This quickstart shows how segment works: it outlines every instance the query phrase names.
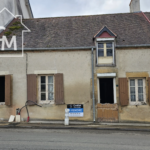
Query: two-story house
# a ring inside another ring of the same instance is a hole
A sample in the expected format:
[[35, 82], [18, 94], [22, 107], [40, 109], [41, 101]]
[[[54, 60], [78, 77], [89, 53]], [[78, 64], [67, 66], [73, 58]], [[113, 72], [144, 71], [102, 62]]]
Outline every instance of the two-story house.
[[[24, 42], [24, 58], [0, 58], [0, 112], [0, 118], [4, 119], [8, 119], [11, 114], [16, 115], [16, 108], [21, 108], [27, 100], [31, 100], [40, 104], [42, 108], [35, 106], [29, 106], [29, 111], [31, 120], [63, 120], [65, 116], [65, 108], [70, 104], [82, 104], [84, 109], [84, 115], [81, 117], [71, 117], [70, 120], [96, 121], [127, 122], [150, 122], [150, 62], [150, 12], [140, 12], [140, 1], [132, 0], [130, 4], [131, 13], [110, 14], [100, 15], [82, 16], [64, 17], [25, 19], [22, 22], [32, 31], [29, 33], [25, 33]], [[11, 50], [0, 52], [0, 55], [6, 54], [21, 53], [21, 48], [16, 51]], [[22, 110], [21, 114], [21, 118], [26, 118], [26, 110]], [[14, 30], [12, 34], [18, 34], [20, 30]], [[10, 25], [3, 33], [9, 30]]]

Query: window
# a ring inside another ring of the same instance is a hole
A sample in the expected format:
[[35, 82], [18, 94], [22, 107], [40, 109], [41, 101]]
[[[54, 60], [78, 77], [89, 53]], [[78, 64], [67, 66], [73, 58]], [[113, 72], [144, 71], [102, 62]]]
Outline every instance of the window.
[[106, 57], [113, 56], [113, 48], [112, 43], [98, 43], [98, 57]]
[[5, 104], [5, 76], [0, 76], [0, 102], [1, 104]]
[[108, 65], [106, 64], [110, 65], [113, 65], [115, 61], [114, 56], [114, 42], [107, 41], [109, 42], [98, 42], [97, 45], [97, 64], [100, 65]]
[[50, 75], [48, 76], [40, 76], [39, 81], [40, 79], [40, 85], [39, 89], [40, 89], [39, 95], [40, 99], [40, 103], [53, 103], [54, 101], [54, 76]]
[[12, 80], [12, 75], [3, 75], [5, 76], [0, 76], [0, 105], [1, 105], [11, 106], [12, 102], [11, 104], [12, 97], [12, 93], [11, 95], [12, 89], [11, 90]]
[[129, 87], [130, 93], [130, 103], [133, 104], [140, 104], [141, 102], [141, 104], [145, 102], [145, 79], [130, 79], [130, 84], [129, 82], [130, 86], [130, 89]]

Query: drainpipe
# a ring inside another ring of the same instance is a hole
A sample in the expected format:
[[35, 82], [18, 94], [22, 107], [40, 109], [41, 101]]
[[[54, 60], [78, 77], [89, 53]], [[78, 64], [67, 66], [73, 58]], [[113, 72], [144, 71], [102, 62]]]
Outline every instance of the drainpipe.
[[93, 96], [92, 95], [93, 103], [93, 122], [95, 122], [95, 96], [94, 92], [95, 94], [94, 83], [94, 50], [92, 47], [91, 52], [91, 58], [92, 64], [91, 62], [92, 66], [92, 94]]

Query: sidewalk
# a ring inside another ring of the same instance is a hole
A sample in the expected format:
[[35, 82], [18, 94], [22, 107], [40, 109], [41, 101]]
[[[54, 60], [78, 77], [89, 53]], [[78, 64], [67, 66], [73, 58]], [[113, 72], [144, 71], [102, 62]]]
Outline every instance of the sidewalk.
[[71, 121], [69, 126], [65, 126], [63, 123], [63, 121], [41, 121], [43, 122], [37, 121], [32, 121], [29, 123], [15, 123], [0, 122], [0, 128], [5, 128], [10, 129], [8, 128], [29, 129], [71, 129], [88, 130], [111, 130], [128, 131], [139, 131], [150, 132], [150, 124], [131, 123], [102, 123], [84, 122], [77, 122]]

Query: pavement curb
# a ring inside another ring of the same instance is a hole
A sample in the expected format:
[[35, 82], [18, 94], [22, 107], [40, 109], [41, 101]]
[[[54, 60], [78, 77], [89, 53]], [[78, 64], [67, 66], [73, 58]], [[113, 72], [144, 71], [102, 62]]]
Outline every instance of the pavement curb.
[[11, 125], [8, 125], [4, 126], [0, 126], [0, 128], [7, 129], [65, 129], [65, 130], [69, 129], [72, 130], [70, 129], [77, 130], [102, 130], [117, 131], [135, 131], [146, 132], [150, 132], [150, 129], [141, 129], [139, 128], [135, 129], [124, 127], [125, 128], [121, 127], [123, 128], [115, 127], [108, 127], [110, 128], [106, 127], [68, 127], [70, 126], [64, 127], [63, 126], [57, 127], [52, 127], [54, 126], [50, 127], [36, 126], [19, 126]]

